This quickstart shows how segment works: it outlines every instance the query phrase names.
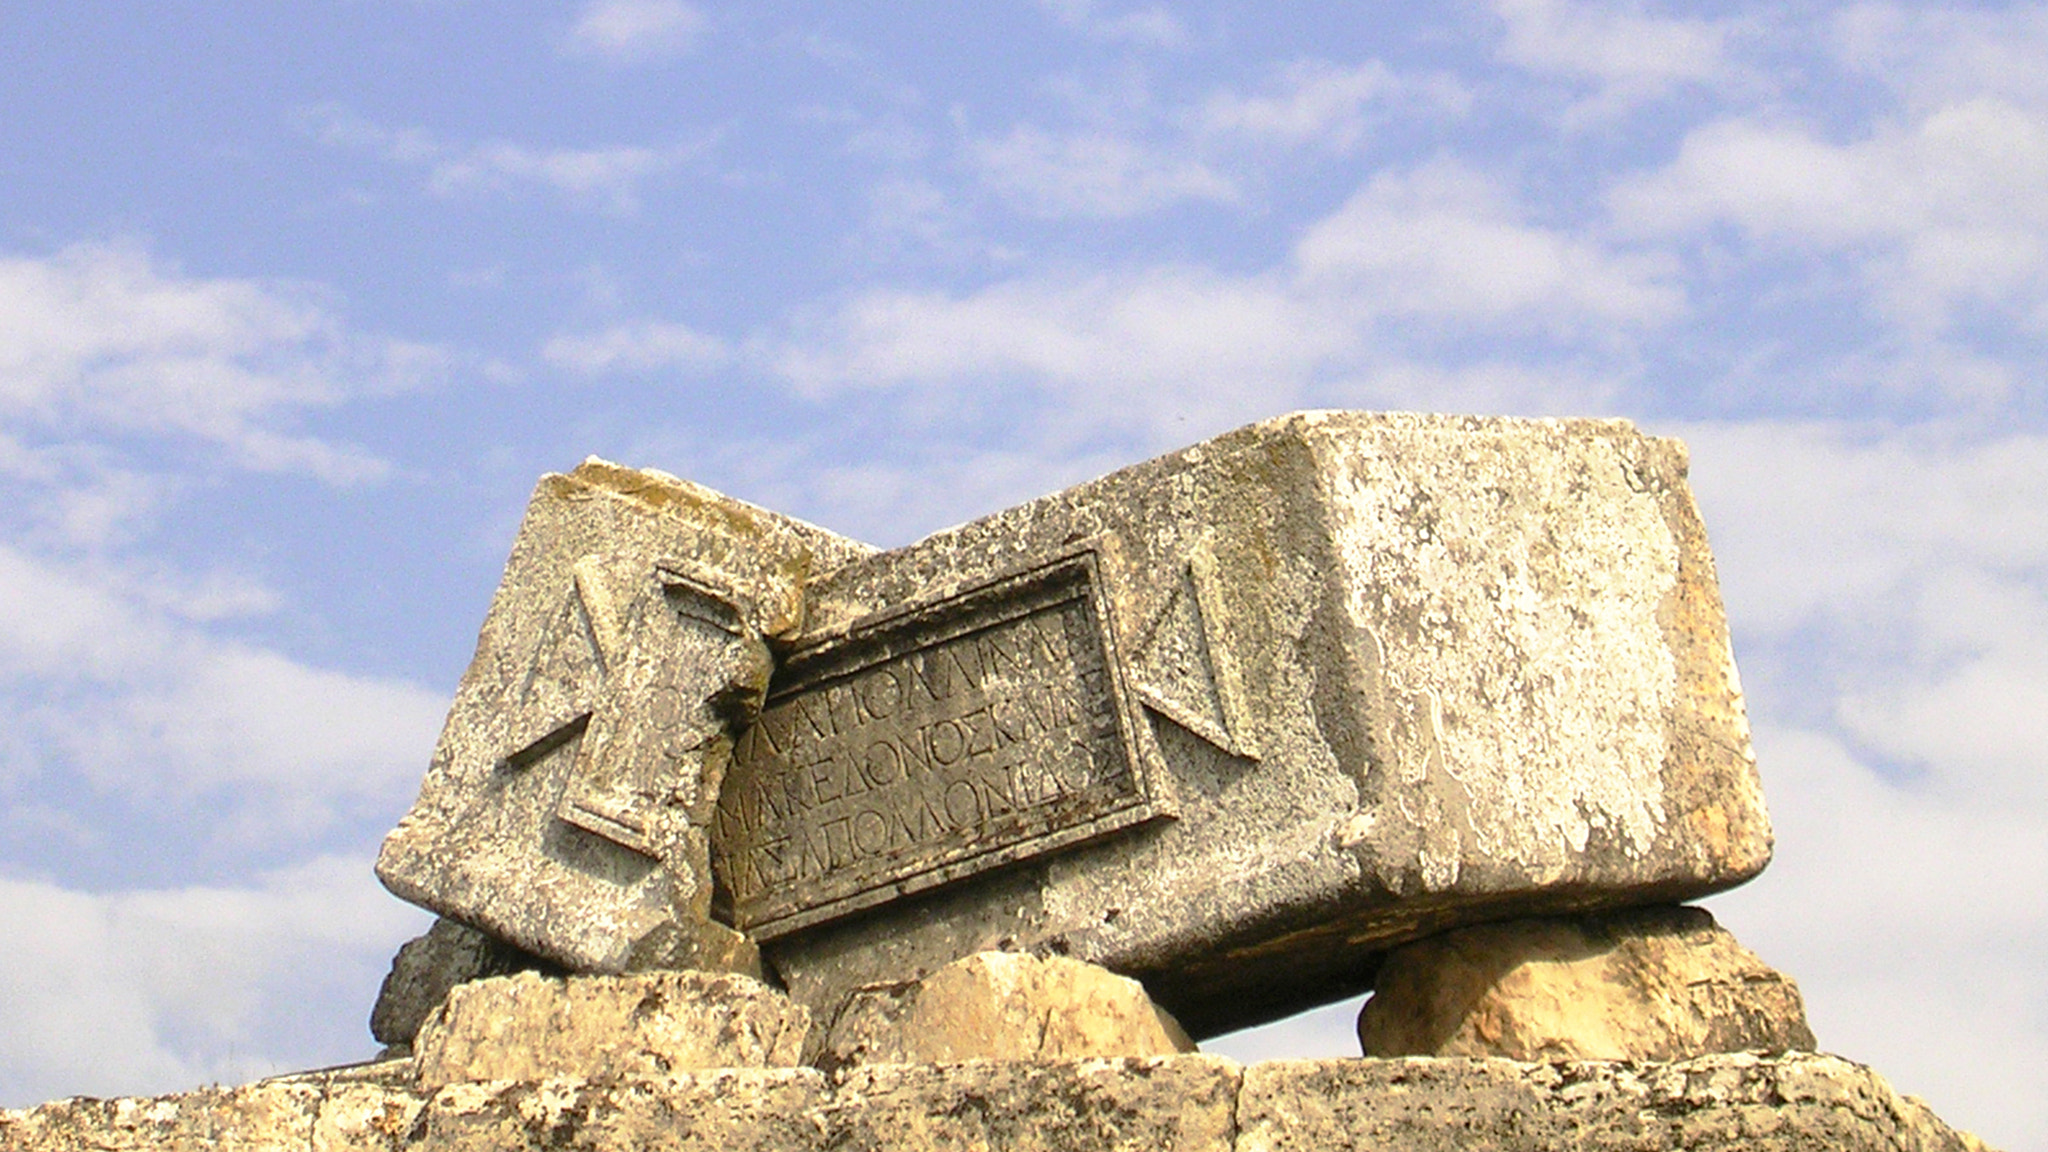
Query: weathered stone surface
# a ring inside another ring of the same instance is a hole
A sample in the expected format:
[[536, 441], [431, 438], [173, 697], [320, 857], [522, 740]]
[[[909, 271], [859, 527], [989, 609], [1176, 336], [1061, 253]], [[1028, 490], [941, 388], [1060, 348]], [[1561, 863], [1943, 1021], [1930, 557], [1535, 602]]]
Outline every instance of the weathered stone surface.
[[1084, 1149], [1123, 1152], [1223, 1152], [1233, 1146], [1234, 1108], [1242, 1072], [1235, 1063], [1220, 1057], [1193, 1054], [1166, 1058], [1053, 1062], [978, 1061], [951, 1065], [877, 1065], [850, 1069], [835, 1079], [832, 1105], [822, 1124], [830, 1138], [806, 1147], [885, 1150], [921, 1149], [1065, 1152]]
[[666, 1076], [454, 1084], [423, 1093], [392, 1064], [149, 1099], [57, 1101], [32, 1110], [0, 1111], [0, 1147], [15, 1152], [196, 1152], [220, 1149], [278, 1152], [499, 1152], [505, 1150], [839, 1152], [922, 1150], [1265, 1152], [1346, 1148], [1465, 1149], [1542, 1152], [1756, 1149], [1766, 1152], [1983, 1152], [1980, 1141], [1946, 1126], [1915, 1099], [1898, 1095], [1874, 1072], [1831, 1056], [1720, 1055], [1667, 1064], [1529, 1064], [1500, 1060], [1438, 1059], [1289, 1061], [1240, 1068], [1219, 1057], [1192, 1054], [1152, 1059], [868, 1066], [829, 1076], [811, 1068], [703, 1070]]
[[419, 1029], [414, 1055], [421, 1085], [430, 1088], [454, 1082], [661, 1074], [699, 1068], [795, 1066], [803, 1061], [810, 1036], [810, 1013], [780, 993], [752, 979], [729, 973], [678, 971], [609, 976], [545, 977], [528, 972], [459, 985]]
[[823, 1149], [821, 1115], [831, 1098], [829, 1081], [813, 1068], [704, 1070], [660, 1078], [603, 1081], [559, 1080], [530, 1083], [468, 1083], [451, 1085], [434, 1094], [421, 1110], [411, 1140], [393, 1148], [437, 1152], [508, 1152], [512, 1150], [578, 1150], [582, 1152], [727, 1152], [737, 1150]]
[[1702, 908], [1655, 907], [1589, 917], [1528, 919], [1458, 929], [1396, 949], [1379, 969], [1375, 993], [1359, 1016], [1358, 1031], [1366, 1055], [1497, 1056], [1520, 1060], [1672, 1060], [1714, 1052], [1812, 1050], [1815, 1046], [1796, 984], [1743, 947]]
[[735, 921], [764, 936], [779, 936], [912, 893], [1095, 838], [1171, 812], [1154, 756], [1140, 738], [1142, 698], [1103, 622], [1114, 619], [1100, 548], [1063, 549], [930, 602], [898, 605], [789, 653], [777, 669], [774, 697], [736, 749], [737, 774], [723, 804], [721, 877], [731, 892]]
[[772, 666], [765, 641], [800, 627], [806, 574], [872, 550], [669, 476], [591, 461], [569, 474], [543, 477], [532, 500], [415, 806], [385, 841], [377, 874], [394, 893], [574, 970], [611, 972], [656, 966], [752, 970], [757, 961], [751, 942], [708, 918], [712, 889], [707, 836], [736, 727], [749, 723]]
[[1193, 1051], [1195, 1046], [1173, 1018], [1154, 1005], [1138, 982], [1071, 958], [988, 952], [953, 961], [922, 980], [857, 991], [831, 1026], [821, 1063], [827, 1067], [882, 1063], [927, 1063], [973, 1059], [1056, 1060], [1096, 1057], [1156, 1056]]
[[457, 984], [530, 969], [560, 975], [555, 965], [444, 917], [436, 921], [427, 932], [406, 942], [396, 953], [370, 1016], [371, 1035], [386, 1046], [409, 1047], [421, 1024]]
[[1739, 883], [1765, 866], [1771, 842], [1710, 557], [1676, 442], [1641, 437], [1628, 423], [1306, 413], [1270, 421], [809, 578], [805, 626], [786, 643], [759, 722], [742, 737], [721, 798], [712, 851], [737, 925], [754, 933], [794, 995], [828, 1017], [856, 987], [919, 977], [977, 950], [1061, 952], [1137, 977], [1197, 1037], [1247, 1025], [1368, 987], [1380, 951], [1460, 923], [1688, 898]]
[[1667, 1149], [1761, 1152], [1976, 1152], [1985, 1146], [1974, 1137], [1947, 1127], [1916, 1098], [1901, 1096], [1872, 1070], [1827, 1055], [1793, 1054], [1770, 1060], [1750, 1054], [1724, 1054], [1667, 1064], [1591, 1063], [1529, 1064], [1503, 1060], [1410, 1058], [1394, 1060], [1276, 1061], [1247, 1068], [1238, 1102], [1236, 1152], [1313, 1152], [1344, 1148], [1439, 1152], [1494, 1148], [1508, 1152], [1650, 1152]]
[[295, 1152], [383, 1152], [403, 1146], [422, 1102], [413, 1085], [410, 1061], [395, 1061], [282, 1077], [234, 1088], [203, 1088], [187, 1093], [150, 1098], [73, 1098], [19, 1111], [0, 1110], [0, 1147], [12, 1152]]

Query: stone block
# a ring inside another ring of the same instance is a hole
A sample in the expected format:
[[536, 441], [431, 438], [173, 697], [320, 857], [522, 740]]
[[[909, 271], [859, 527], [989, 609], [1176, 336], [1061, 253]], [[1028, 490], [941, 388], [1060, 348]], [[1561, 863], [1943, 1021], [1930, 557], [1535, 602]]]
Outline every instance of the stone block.
[[1219, 1057], [1194, 1054], [1162, 1058], [1049, 1062], [985, 1061], [945, 1065], [876, 1065], [850, 1069], [836, 1077], [832, 1104], [820, 1122], [826, 1136], [811, 1147], [881, 1152], [907, 1149], [960, 1152], [1000, 1149], [1011, 1152], [1228, 1152], [1233, 1147], [1235, 1106], [1241, 1070], [1234, 1062]]
[[1514, 1152], [1717, 1152], [1985, 1152], [1976, 1137], [1949, 1128], [1917, 1099], [1898, 1094], [1872, 1070], [1829, 1056], [1795, 1053], [1771, 1060], [1745, 1053], [1715, 1055], [1667, 1064], [1585, 1063], [1535, 1064], [1496, 1059], [1433, 1058], [1276, 1061], [1248, 1067], [1238, 1101], [1236, 1152], [1316, 1152], [1339, 1148], [1442, 1152], [1497, 1148]]
[[1458, 929], [1396, 949], [1380, 966], [1374, 995], [1359, 1016], [1358, 1031], [1366, 1056], [1496, 1056], [1519, 1060], [1675, 1060], [1714, 1052], [1812, 1050], [1815, 1046], [1796, 984], [1743, 947], [1702, 908], [1653, 907], [1589, 917], [1528, 919]]
[[570, 1080], [452, 1084], [432, 1094], [421, 1111], [411, 1140], [394, 1148], [434, 1152], [495, 1152], [567, 1149], [592, 1152], [792, 1152], [827, 1149], [819, 1118], [831, 1099], [828, 1079], [812, 1068], [703, 1070], [650, 1079], [633, 1078], [604, 1081]]
[[780, 993], [750, 978], [728, 973], [677, 971], [559, 978], [523, 973], [459, 985], [420, 1028], [414, 1054], [420, 1084], [428, 1089], [455, 1082], [667, 1074], [701, 1068], [794, 1066], [802, 1062], [810, 1037], [810, 1013]]
[[408, 1048], [425, 1018], [440, 1005], [454, 986], [473, 980], [531, 970], [556, 975], [563, 974], [555, 965], [460, 924], [441, 917], [425, 933], [403, 944], [395, 955], [371, 1013], [370, 1028], [374, 1038], [392, 1048]]
[[872, 549], [660, 473], [627, 469], [592, 459], [570, 474], [544, 476], [533, 496], [417, 801], [383, 845], [377, 874], [393, 893], [572, 970], [610, 972], [666, 966], [758, 971], [753, 943], [708, 917], [712, 895], [707, 836], [737, 726], [748, 724], [771, 670], [766, 642], [801, 626], [805, 577]]
[[832, 1024], [821, 1064], [828, 1067], [878, 1063], [930, 1063], [972, 1059], [1059, 1060], [1098, 1057], [1148, 1057], [1191, 1051], [1196, 1047], [1172, 1018], [1154, 1005], [1138, 982], [1071, 958], [990, 952], [976, 954], [944, 966], [922, 980], [857, 991]]
[[741, 734], [711, 834], [725, 917], [755, 936], [791, 993], [828, 1019], [856, 988], [918, 978], [968, 954], [992, 949], [1067, 954], [1135, 977], [1198, 1038], [1262, 1021], [1369, 987], [1378, 954], [1461, 923], [1686, 899], [1743, 882], [1767, 863], [1771, 842], [1711, 559], [1677, 442], [1646, 437], [1624, 422], [1305, 413], [1268, 421], [895, 549], [812, 570], [803, 627], [777, 642], [777, 668], [758, 721]]

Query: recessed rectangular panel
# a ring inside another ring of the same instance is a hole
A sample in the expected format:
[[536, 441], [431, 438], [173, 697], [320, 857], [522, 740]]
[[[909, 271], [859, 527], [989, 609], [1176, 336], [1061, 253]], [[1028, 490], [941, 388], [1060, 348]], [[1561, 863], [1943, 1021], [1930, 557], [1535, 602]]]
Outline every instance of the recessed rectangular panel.
[[1140, 713], [1119, 664], [1094, 550], [1083, 549], [949, 596], [857, 622], [844, 636], [792, 653], [779, 667], [761, 718], [739, 738], [713, 833], [714, 867], [729, 897], [735, 925], [766, 939], [995, 867], [1039, 855], [1163, 815], [1159, 778], [1136, 726]]

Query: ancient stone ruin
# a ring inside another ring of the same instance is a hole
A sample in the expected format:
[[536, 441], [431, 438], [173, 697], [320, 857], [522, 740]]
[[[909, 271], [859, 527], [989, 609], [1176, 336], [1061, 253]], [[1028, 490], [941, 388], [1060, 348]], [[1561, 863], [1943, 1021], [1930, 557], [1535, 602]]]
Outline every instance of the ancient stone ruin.
[[[385, 842], [376, 873], [393, 892], [442, 918], [399, 952], [371, 1018], [379, 1061], [155, 1100], [66, 1101], [0, 1116], [0, 1146], [33, 1149], [197, 1147], [419, 1149], [550, 1148], [1978, 1148], [1868, 1070], [1816, 1052], [1796, 988], [1685, 901], [1743, 883], [1766, 866], [1772, 843], [1707, 540], [1685, 482], [1685, 449], [1619, 423], [1303, 412], [1256, 425], [885, 552], [669, 476], [592, 460], [537, 487], [416, 803]], [[1196, 1051], [1197, 1041], [1369, 990], [1357, 1058], [1240, 1065]]]

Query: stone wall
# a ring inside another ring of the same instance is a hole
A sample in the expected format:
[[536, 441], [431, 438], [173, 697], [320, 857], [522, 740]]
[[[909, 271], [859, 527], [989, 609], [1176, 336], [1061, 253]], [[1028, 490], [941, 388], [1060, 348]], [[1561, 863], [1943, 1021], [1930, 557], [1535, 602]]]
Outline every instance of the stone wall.
[[1498, 1059], [1424, 1058], [1277, 1061], [1246, 1067], [1210, 1054], [1047, 1062], [1002, 1061], [870, 1065], [828, 1074], [813, 1068], [723, 1069], [659, 1076], [456, 1083], [423, 1091], [404, 1060], [151, 1099], [67, 1100], [0, 1115], [0, 1147], [15, 1152], [212, 1152], [400, 1152], [784, 1150], [959, 1149], [1239, 1152], [1356, 1148], [1513, 1150], [1885, 1150], [1889, 1152], [1975, 1152], [1983, 1144], [1946, 1126], [1917, 1099], [1897, 1094], [1876, 1072], [1833, 1056], [1799, 1053], [1769, 1058], [1736, 1052], [1665, 1063], [1525, 1063]]

